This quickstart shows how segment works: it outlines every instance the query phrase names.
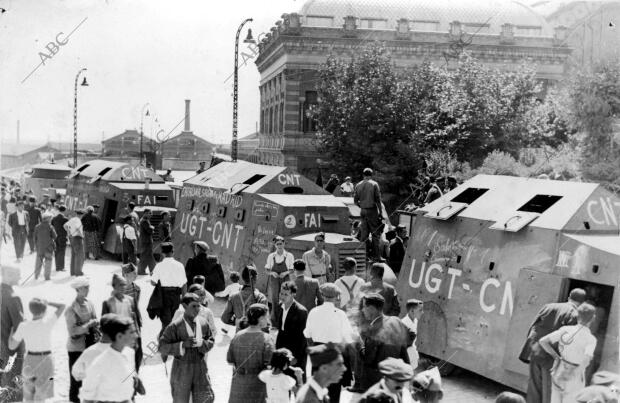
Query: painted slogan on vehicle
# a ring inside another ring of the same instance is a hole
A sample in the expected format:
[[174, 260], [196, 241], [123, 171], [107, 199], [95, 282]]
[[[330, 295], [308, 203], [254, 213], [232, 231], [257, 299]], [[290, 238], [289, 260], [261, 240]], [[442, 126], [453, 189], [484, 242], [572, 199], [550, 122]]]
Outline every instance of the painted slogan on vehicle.
[[457, 255], [462, 257], [462, 263], [468, 267], [482, 267], [488, 261], [487, 256], [492, 255], [492, 249], [480, 246], [477, 239], [464, 235], [458, 239], [451, 239], [439, 233], [439, 231], [427, 228], [416, 236], [414, 241], [428, 247], [423, 262], [412, 258], [409, 275], [407, 280], [410, 287], [417, 289], [423, 288], [427, 293], [436, 294], [443, 290], [447, 300], [451, 300], [455, 293], [455, 287], [461, 288], [464, 292], [473, 294], [477, 292], [476, 296], [480, 309], [487, 314], [495, 312], [509, 317], [513, 314], [514, 296], [511, 280], [501, 281], [494, 277], [485, 278], [478, 288], [479, 283], [472, 279], [470, 284], [466, 278], [473, 278], [472, 274], [463, 276], [464, 270], [451, 266], [451, 262], [455, 259]]
[[212, 244], [220, 246], [224, 248], [231, 249], [234, 253], [241, 246], [239, 242], [242, 231], [245, 227], [243, 225], [227, 222], [224, 220], [215, 220], [208, 216], [199, 216], [188, 213], [182, 213], [179, 229], [182, 234], [187, 234], [198, 239], [205, 239], [202, 237], [209, 237]]
[[237, 208], [241, 206], [243, 202], [243, 197], [240, 195], [236, 195], [226, 192], [208, 187], [194, 187], [186, 186], [182, 188], [181, 197], [194, 198], [202, 199], [203, 198], [210, 198], [215, 200], [218, 204], [232, 206], [233, 208]]

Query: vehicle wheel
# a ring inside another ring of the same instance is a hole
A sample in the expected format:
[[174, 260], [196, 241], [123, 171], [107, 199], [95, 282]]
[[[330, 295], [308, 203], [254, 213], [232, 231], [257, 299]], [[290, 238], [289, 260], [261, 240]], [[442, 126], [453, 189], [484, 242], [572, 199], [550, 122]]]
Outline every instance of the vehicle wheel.
[[446, 361], [430, 356], [421, 354], [422, 359], [426, 360], [428, 365], [435, 366], [439, 368], [440, 375], [443, 377], [447, 377], [454, 373], [458, 367]]

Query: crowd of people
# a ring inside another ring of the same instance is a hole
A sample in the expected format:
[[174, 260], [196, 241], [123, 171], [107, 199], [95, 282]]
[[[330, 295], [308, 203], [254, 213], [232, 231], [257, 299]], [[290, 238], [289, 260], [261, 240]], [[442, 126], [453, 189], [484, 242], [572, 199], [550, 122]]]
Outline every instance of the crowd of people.
[[[439, 369], [418, 356], [416, 338], [425, 303], [414, 298], [401, 302], [393, 285], [403, 260], [408, 240], [406, 229], [400, 226], [384, 232], [380, 190], [370, 169], [363, 170], [364, 180], [350, 187], [350, 177], [342, 186], [361, 209], [360, 240], [369, 242], [370, 267], [368, 280], [357, 275], [358, 262], [352, 257], [344, 258], [341, 277], [325, 246], [325, 233], [316, 233], [313, 247], [297, 259], [287, 250], [284, 237], [273, 237], [273, 252], [268, 255], [264, 267], [267, 278], [266, 295], [257, 288], [258, 270], [250, 264], [228, 274], [228, 285], [217, 256], [209, 253], [209, 246], [203, 241], [192, 242], [194, 255], [184, 264], [174, 257], [169, 216], [155, 229], [148, 208], [140, 218], [131, 203], [122, 223], [122, 273], [112, 275], [112, 294], [98, 310], [88, 298], [91, 281], [82, 274], [85, 258], [101, 258], [100, 222], [95, 204], [67, 219], [63, 202], [47, 198], [37, 205], [33, 195], [21, 195], [18, 186], [2, 187], [2, 219], [9, 225], [18, 264], [22, 261], [26, 240], [36, 258], [34, 277], [49, 280], [53, 260], [57, 271], [64, 271], [64, 256], [67, 243], [71, 244], [71, 284], [76, 298], [67, 306], [36, 297], [27, 303], [33, 319], [25, 321], [21, 299], [12, 292], [20, 277], [19, 267], [2, 264], [2, 314], [0, 353], [0, 387], [11, 394], [8, 401], [43, 401], [54, 396], [54, 359], [51, 346], [52, 327], [63, 314], [68, 332], [67, 347], [70, 377], [69, 398], [71, 402], [129, 402], [146, 391], [139, 374], [144, 355], [142, 338], [143, 314], [139, 308], [141, 290], [136, 281], [139, 275], [148, 275], [153, 288], [146, 312], [151, 319], [159, 318], [162, 324], [155, 348], [164, 363], [171, 359], [170, 384], [171, 396], [166, 400], [178, 403], [214, 402], [215, 394], [209, 374], [207, 357], [218, 331], [211, 305], [216, 298], [227, 299], [220, 320], [235, 329], [225, 358], [233, 370], [228, 401], [233, 403], [272, 402], [340, 402], [343, 389], [360, 395], [360, 402], [439, 402], [444, 397]], [[586, 302], [586, 291], [574, 288], [568, 302], [543, 307], [532, 326], [520, 358], [531, 366], [527, 403], [591, 402], [602, 396], [615, 396], [616, 375], [603, 372], [592, 375], [592, 385], [585, 388], [584, 375], [596, 349], [597, 339], [588, 329], [595, 317], [595, 307]], [[499, 403], [525, 402], [524, 397], [507, 391], [496, 398]], [[154, 231], [159, 231], [164, 242], [155, 247], [153, 240]]]

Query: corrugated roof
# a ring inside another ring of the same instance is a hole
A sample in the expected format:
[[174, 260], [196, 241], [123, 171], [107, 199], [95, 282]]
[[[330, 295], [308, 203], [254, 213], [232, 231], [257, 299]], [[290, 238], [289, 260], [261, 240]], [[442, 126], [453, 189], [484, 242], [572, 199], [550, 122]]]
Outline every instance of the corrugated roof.
[[45, 145], [18, 144], [14, 143], [2, 143], [0, 146], [1, 155], [14, 156], [12, 157], [23, 155], [32, 152], [37, 152], [41, 150], [60, 151], [58, 149]]
[[100, 175], [102, 180], [115, 181], [125, 180], [128, 182], [143, 182], [145, 174], [151, 178], [152, 183], [156, 182], [163, 183], [163, 179], [152, 171], [142, 166], [132, 166], [124, 162], [105, 160], [91, 160], [77, 167], [80, 176], [85, 177], [94, 178]]
[[332, 195], [312, 195], [290, 194], [258, 194], [261, 196], [279, 205], [286, 207], [346, 207], [346, 205], [340, 200]]
[[489, 190], [456, 215], [460, 217], [496, 222], [505, 219], [508, 214], [514, 212], [537, 195], [554, 195], [562, 197], [528, 226], [533, 227], [561, 230], [582, 206], [585, 202], [600, 185], [593, 183], [570, 182], [496, 175], [478, 175], [421, 209], [421, 211], [434, 211], [449, 203], [452, 199], [468, 188], [484, 188]]
[[200, 174], [186, 180], [185, 183], [190, 185], [203, 186], [234, 192], [243, 187], [245, 182], [256, 175], [264, 175], [264, 177], [243, 189], [243, 193], [254, 193], [276, 176], [286, 170], [286, 167], [261, 165], [240, 160], [236, 162], [222, 162]]

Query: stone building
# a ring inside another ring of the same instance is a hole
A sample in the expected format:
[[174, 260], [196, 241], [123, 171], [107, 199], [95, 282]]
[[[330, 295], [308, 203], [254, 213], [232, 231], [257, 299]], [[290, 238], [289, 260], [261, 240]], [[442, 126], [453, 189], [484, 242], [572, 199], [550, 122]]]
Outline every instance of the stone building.
[[255, 62], [260, 73], [260, 114], [258, 158], [262, 164], [290, 166], [304, 175], [317, 166], [319, 156], [314, 145], [316, 125], [307, 115], [308, 109], [317, 102], [317, 70], [330, 54], [345, 58], [355, 55], [360, 47], [375, 41], [383, 43], [390, 52], [395, 65], [402, 68], [428, 61], [453, 67], [459, 54], [465, 49], [487, 66], [508, 70], [513, 69], [525, 60], [536, 62], [538, 78], [546, 82], [559, 80], [565, 74], [565, 62], [571, 51], [565, 41], [566, 28], [554, 28], [540, 15], [516, 1], [504, 1], [482, 0], [474, 2], [443, 0], [352, 0], [346, 1], [308, 0], [298, 13], [284, 14], [268, 34], [259, 36], [259, 54]]
[[588, 68], [600, 61], [615, 61], [620, 55], [620, 1], [590, 1], [576, 0], [571, 1], [563, 0], [536, 0], [531, 3], [531, 7], [537, 12], [545, 16], [548, 23], [554, 26], [566, 26], [566, 43], [573, 51], [569, 60], [571, 66], [578, 68]]
[[[137, 130], [126, 130], [122, 133], [102, 141], [103, 157], [140, 158], [140, 132]], [[155, 141], [144, 134], [142, 141], [143, 143], [142, 148], [144, 154], [152, 153], [155, 146]]]

